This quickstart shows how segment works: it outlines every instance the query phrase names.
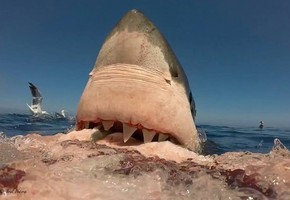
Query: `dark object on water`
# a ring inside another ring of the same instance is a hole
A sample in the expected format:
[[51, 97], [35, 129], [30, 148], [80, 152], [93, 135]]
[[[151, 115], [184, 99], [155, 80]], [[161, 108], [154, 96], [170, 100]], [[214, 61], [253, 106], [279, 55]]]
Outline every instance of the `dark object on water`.
[[65, 110], [61, 110], [60, 114], [59, 112], [55, 112], [55, 118], [60, 119], [65, 119], [66, 117]]
[[264, 125], [263, 121], [260, 121], [260, 123], [259, 128], [262, 129], [263, 129]]

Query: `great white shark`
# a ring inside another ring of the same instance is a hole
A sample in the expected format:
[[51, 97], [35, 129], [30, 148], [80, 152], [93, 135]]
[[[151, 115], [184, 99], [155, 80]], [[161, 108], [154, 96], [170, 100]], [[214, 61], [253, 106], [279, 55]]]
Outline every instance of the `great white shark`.
[[[23, 136], [19, 135], [9, 138], [0, 133], [0, 195], [7, 199], [53, 199], [57, 200], [70, 199], [129, 199], [133, 197], [137, 200], [160, 199], [290, 199], [290, 152], [279, 139], [275, 139], [273, 149], [267, 154], [247, 152], [227, 152], [221, 155], [213, 155], [203, 156], [186, 148], [198, 151], [200, 146], [194, 121], [195, 108], [186, 77], [180, 65], [166, 41], [154, 25], [140, 12], [133, 10], [122, 19], [105, 41], [80, 102], [77, 114], [77, 127], [80, 131], [72, 130], [68, 133], [60, 133], [52, 135], [28, 134]], [[101, 132], [113, 133], [98, 141], [92, 140], [91, 136]], [[166, 135], [171, 140], [186, 147], [184, 148], [169, 141], [159, 142], [151, 142], [153, 136], [153, 141], [164, 140]]]
[[123, 138], [126, 143], [130, 137], [139, 138], [145, 142], [169, 140], [179, 144], [194, 151], [200, 150], [200, 142], [195, 124], [195, 104], [186, 75], [173, 51], [165, 38], [151, 21], [140, 12], [136, 10], [131, 10], [120, 20], [107, 37], [99, 52], [96, 62], [93, 69], [89, 75], [89, 79], [81, 97], [77, 111], [76, 122], [76, 129], [79, 130], [96, 127], [101, 125], [106, 130], [123, 132]]

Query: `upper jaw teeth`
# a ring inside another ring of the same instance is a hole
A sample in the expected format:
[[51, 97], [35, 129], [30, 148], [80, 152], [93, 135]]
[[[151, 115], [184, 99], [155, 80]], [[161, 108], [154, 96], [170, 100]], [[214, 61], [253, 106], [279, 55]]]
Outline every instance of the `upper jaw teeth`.
[[169, 138], [168, 137], [168, 136], [163, 134], [159, 134], [158, 139], [159, 142], [164, 141]]
[[87, 129], [89, 128], [89, 124], [91, 124], [89, 122], [85, 122], [84, 124], [84, 128]]
[[[137, 129], [135, 126], [132, 126], [125, 123], [122, 123], [123, 129], [123, 139], [125, 144], [129, 139], [130, 139]], [[142, 130], [144, 143], [147, 143], [152, 142], [153, 139], [157, 133], [153, 130], [149, 130], [144, 128]], [[107, 131], [111, 129], [114, 125], [114, 121], [108, 120], [104, 121], [102, 121], [102, 124], [105, 131]], [[167, 135], [159, 133], [158, 136], [158, 142], [164, 141], [168, 139], [170, 137]], [[85, 125], [86, 128], [90, 127], [89, 126], [89, 122], [86, 122]]]
[[143, 139], [145, 144], [146, 143], [151, 142], [156, 134], [156, 132], [155, 131], [151, 131], [144, 129], [142, 130], [143, 134]]
[[124, 143], [126, 143], [137, 129], [138, 128], [131, 126], [126, 125], [128, 124], [123, 123], [123, 135]]
[[102, 122], [104, 129], [104, 130], [108, 131], [112, 126], [113, 128], [114, 122], [115, 121], [102, 121]]

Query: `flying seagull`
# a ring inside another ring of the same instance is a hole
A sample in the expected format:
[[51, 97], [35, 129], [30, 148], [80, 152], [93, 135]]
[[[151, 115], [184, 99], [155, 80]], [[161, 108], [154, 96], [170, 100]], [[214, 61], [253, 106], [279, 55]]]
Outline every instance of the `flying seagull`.
[[43, 111], [41, 108], [42, 99], [43, 99], [40, 92], [36, 86], [29, 82], [29, 86], [32, 96], [32, 104], [30, 105], [27, 104], [28, 107], [32, 114], [33, 115], [39, 116], [40, 115], [46, 115], [50, 114], [46, 111]]

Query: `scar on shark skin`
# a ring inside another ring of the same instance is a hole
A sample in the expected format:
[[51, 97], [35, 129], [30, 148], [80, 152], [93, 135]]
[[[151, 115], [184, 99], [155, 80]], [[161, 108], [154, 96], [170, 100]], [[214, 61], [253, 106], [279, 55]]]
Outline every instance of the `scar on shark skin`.
[[200, 147], [200, 143], [195, 124], [195, 104], [189, 86], [187, 78], [174, 53], [165, 39], [154, 24], [140, 12], [136, 10], [132, 10], [123, 17], [107, 37], [99, 52], [94, 68], [89, 75], [89, 79], [81, 97], [77, 111], [76, 122], [76, 129], [82, 134], [81, 130], [86, 129], [91, 129], [101, 126], [102, 129], [111, 133], [118, 132], [123, 132], [123, 142], [125, 143], [132, 137], [147, 143], [154, 141], [160, 142], [167, 140], [174, 142], [194, 151], [199, 151]]

